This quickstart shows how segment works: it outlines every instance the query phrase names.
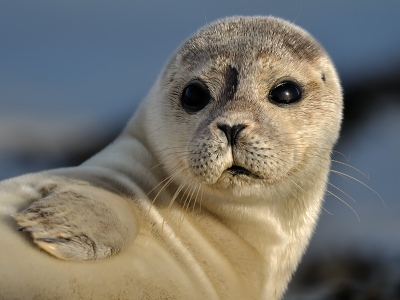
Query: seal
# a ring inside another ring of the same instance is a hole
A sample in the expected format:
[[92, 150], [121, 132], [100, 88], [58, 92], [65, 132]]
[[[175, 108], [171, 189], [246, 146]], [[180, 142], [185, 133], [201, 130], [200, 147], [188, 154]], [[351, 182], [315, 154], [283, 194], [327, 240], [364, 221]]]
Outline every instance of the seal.
[[292, 24], [276, 17], [227, 17], [205, 26], [183, 43], [169, 60], [151, 90], [121, 134], [111, 145], [78, 167], [53, 170], [6, 180], [0, 184], [1, 218], [0, 290], [3, 298], [78, 299], [280, 299], [305, 250], [318, 218], [330, 168], [330, 154], [339, 134], [342, 115], [342, 99], [340, 83], [332, 62], [326, 52], [307, 32]]

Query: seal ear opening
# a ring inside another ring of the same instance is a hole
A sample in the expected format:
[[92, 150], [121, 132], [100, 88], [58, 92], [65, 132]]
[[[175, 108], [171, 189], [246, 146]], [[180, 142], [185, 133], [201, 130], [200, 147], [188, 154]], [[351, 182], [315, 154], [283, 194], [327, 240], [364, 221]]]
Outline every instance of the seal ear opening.
[[326, 82], [326, 77], [324, 72], [322, 70], [321, 74], [321, 78], [324, 83]]

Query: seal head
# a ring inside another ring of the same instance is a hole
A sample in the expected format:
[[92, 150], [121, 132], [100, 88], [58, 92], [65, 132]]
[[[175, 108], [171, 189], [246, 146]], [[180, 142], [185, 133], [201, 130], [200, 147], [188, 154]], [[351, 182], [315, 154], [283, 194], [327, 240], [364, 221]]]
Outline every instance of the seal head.
[[218, 191], [238, 197], [264, 194], [265, 190], [276, 189], [277, 182], [282, 181], [288, 186], [295, 176], [309, 176], [315, 169], [315, 165], [329, 166], [319, 160], [328, 160], [330, 150], [338, 137], [342, 114], [341, 88], [334, 68], [324, 49], [304, 30], [280, 19], [259, 17], [234, 17], [213, 23], [197, 32], [182, 45], [168, 63], [151, 94], [151, 105], [148, 122], [154, 148], [158, 150], [158, 155], [170, 174], [174, 174], [187, 184], [200, 184], [207, 190]]

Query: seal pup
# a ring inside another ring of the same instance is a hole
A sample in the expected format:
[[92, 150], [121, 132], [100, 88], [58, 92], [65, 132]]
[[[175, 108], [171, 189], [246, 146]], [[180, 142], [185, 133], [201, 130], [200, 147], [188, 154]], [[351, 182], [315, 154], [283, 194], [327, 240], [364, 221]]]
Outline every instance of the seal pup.
[[324, 50], [307, 32], [288, 22], [272, 17], [231, 17], [214, 22], [199, 30], [179, 47], [167, 63], [151, 90], [119, 137], [102, 151], [78, 167], [54, 170], [7, 180], [0, 184], [1, 217], [0, 294], [6, 299], [262, 299], [280, 299], [305, 250], [318, 218], [330, 168], [330, 155], [339, 133], [342, 115], [342, 98], [340, 84], [332, 62]]

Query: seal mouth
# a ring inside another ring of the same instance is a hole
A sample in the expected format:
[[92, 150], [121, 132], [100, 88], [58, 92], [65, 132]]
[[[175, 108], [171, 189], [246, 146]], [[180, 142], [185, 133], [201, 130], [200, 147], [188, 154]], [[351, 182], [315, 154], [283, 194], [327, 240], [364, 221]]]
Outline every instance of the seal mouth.
[[234, 165], [233, 165], [229, 168], [225, 170], [234, 176], [241, 175], [250, 176], [254, 176], [254, 174], [248, 170], [240, 166]]

